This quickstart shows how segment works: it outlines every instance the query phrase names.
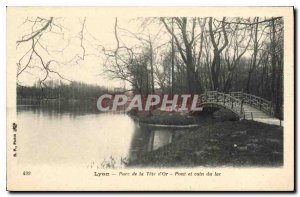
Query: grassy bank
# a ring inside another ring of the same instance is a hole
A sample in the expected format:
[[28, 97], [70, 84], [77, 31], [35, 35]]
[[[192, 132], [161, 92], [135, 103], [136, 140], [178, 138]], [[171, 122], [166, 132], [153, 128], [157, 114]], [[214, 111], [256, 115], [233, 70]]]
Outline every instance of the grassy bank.
[[279, 166], [283, 164], [283, 128], [278, 126], [261, 123], [253, 121], [241, 120], [243, 121], [233, 121], [217, 122], [212, 124], [208, 123], [194, 130], [182, 133], [175, 133], [172, 143], [142, 156], [138, 159], [131, 162], [129, 166], [160, 166], [164, 167], [185, 166]]
[[154, 110], [150, 112], [145, 112], [133, 113], [129, 114], [140, 121], [139, 122], [147, 124], [171, 125], [188, 125], [195, 124], [212, 123], [218, 121], [226, 121], [228, 120], [233, 121], [238, 120], [238, 117], [228, 110], [224, 109], [212, 110], [207, 109], [205, 110], [192, 113], [169, 112], [157, 110]]

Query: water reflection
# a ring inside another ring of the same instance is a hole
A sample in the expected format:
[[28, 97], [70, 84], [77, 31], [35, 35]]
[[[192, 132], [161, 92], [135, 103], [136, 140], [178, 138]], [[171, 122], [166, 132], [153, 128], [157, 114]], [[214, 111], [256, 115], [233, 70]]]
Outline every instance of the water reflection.
[[113, 155], [119, 162], [119, 158], [129, 155], [129, 151], [134, 129], [134, 123], [131, 118], [123, 114], [94, 114], [76, 115], [73, 113], [59, 113], [53, 110], [47, 111], [36, 106], [18, 107], [17, 118], [19, 135], [18, 139], [19, 147], [19, 162], [34, 164], [47, 164], [52, 165], [64, 163], [70, 164], [77, 163], [85, 165], [94, 161], [99, 163]]
[[18, 160], [23, 163], [55, 165], [63, 164], [82, 164], [92, 168], [94, 167], [98, 168], [111, 166], [113, 161], [114, 167], [118, 167], [130, 160], [134, 160], [140, 157], [146, 153], [157, 149], [172, 142], [173, 139], [178, 130], [172, 129], [141, 125], [125, 114], [119, 113], [112, 114], [110, 113], [77, 113], [78, 111], [73, 108], [66, 108], [65, 105], [63, 111], [56, 108], [24, 105], [17, 108], [17, 117], [18, 127], [20, 131], [18, 140], [20, 147]]
[[45, 100], [23, 99], [18, 99], [17, 101], [18, 111], [30, 110], [30, 111], [34, 110], [37, 112], [44, 112], [49, 114], [51, 113], [57, 115], [68, 113], [72, 116], [82, 115], [87, 114], [98, 114], [100, 113], [96, 105], [96, 100], [90, 100], [84, 101], [76, 100], [60, 101], [48, 99], [49, 100]]
[[130, 159], [133, 160], [141, 158], [142, 156], [148, 152], [157, 150], [158, 149], [166, 145], [171, 143], [174, 139], [178, 139], [181, 138], [186, 131], [192, 130], [192, 128], [188, 129], [189, 128], [172, 128], [153, 126], [148, 126], [145, 124], [136, 124], [135, 127], [135, 131], [132, 140], [130, 154]]

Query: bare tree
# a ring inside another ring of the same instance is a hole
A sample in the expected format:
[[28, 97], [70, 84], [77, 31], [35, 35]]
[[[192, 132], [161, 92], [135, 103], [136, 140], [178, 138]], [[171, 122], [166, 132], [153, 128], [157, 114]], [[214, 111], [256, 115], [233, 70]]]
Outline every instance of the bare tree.
[[[53, 55], [53, 51], [58, 52], [62, 52], [68, 45], [61, 49], [50, 50], [47, 45], [47, 41], [50, 37], [54, 35], [59, 36], [64, 40], [65, 38], [66, 28], [61, 24], [62, 18], [56, 18], [52, 17], [48, 18], [37, 17], [35, 18], [27, 18], [23, 24], [30, 27], [29, 33], [24, 33], [20, 39], [16, 41], [17, 48], [22, 45], [22, 48], [26, 48], [26, 52], [21, 56], [17, 63], [17, 82], [20, 86], [18, 78], [24, 73], [30, 73], [30, 70], [37, 68], [45, 75], [43, 77], [38, 79], [41, 86], [46, 86], [46, 83], [44, 83], [49, 77], [52, 73], [61, 79], [70, 81], [60, 74], [56, 69], [52, 67], [53, 64], [60, 65], [62, 64], [52, 56]], [[81, 48], [83, 52], [81, 59], [84, 59], [85, 53], [85, 49], [83, 45], [83, 32], [85, 25], [85, 17], [83, 22], [82, 27], [79, 38], [81, 41]]]
[[[234, 27], [229, 44], [225, 51], [224, 58], [226, 62], [227, 70], [227, 77], [225, 81], [224, 88], [224, 92], [227, 92], [231, 90], [233, 73], [235, 69], [239, 63], [241, 59], [246, 52], [250, 43], [252, 35], [252, 31], [250, 29], [250, 36], [245, 30], [241, 35], [240, 32], [242, 30], [239, 30], [239, 24], [235, 24]], [[246, 39], [246, 43], [243, 47], [243, 44]]]
[[[168, 19], [162, 18], [161, 19], [161, 20], [166, 29], [174, 39], [177, 47], [182, 59], [186, 66], [188, 83], [188, 90], [191, 94], [192, 93], [200, 92], [201, 88], [201, 84], [199, 83], [195, 62], [193, 55], [193, 47], [195, 39], [196, 18], [192, 18], [191, 21], [191, 30], [187, 29], [188, 24], [188, 19], [185, 17], [180, 18], [176, 17], [174, 19], [177, 26], [180, 32], [180, 35], [175, 35], [175, 34], [172, 30], [172, 23], [170, 26], [170, 23], [166, 21]], [[180, 42], [179, 38], [183, 38], [182, 39], [183, 44]]]
[[[223, 32], [224, 41], [223, 45], [219, 48], [220, 41], [221, 37], [221, 33], [218, 31], [213, 31], [213, 20], [211, 16], [209, 19], [209, 32], [211, 40], [214, 50], [213, 49], [214, 53], [211, 69], [211, 70], [213, 85], [214, 90], [218, 90], [219, 88], [219, 82], [220, 66], [221, 62], [220, 57], [220, 55], [225, 48], [228, 44], [228, 40], [227, 33], [225, 29], [226, 24], [225, 22], [226, 18], [224, 16], [221, 24], [222, 34]], [[215, 35], [217, 35], [217, 39], [216, 41]]]

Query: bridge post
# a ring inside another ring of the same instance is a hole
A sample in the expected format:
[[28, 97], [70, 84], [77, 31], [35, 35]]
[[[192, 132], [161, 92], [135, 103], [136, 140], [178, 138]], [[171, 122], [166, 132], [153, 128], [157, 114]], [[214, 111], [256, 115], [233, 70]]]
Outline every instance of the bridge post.
[[269, 113], [272, 117], [274, 114], [272, 113], [273, 109], [273, 102], [271, 102], [269, 110]]
[[243, 88], [240, 93], [240, 94], [239, 98], [242, 99], [244, 98]]
[[260, 98], [260, 110], [262, 107], [262, 100]]
[[233, 109], [233, 101], [234, 103], [233, 98], [231, 98], [232, 104], [231, 105], [231, 109]]
[[280, 126], [282, 126], [282, 121], [280, 117], [279, 121], [280, 119]]
[[216, 101], [218, 104], [218, 88], [216, 91]]
[[240, 112], [242, 115], [243, 111], [243, 107], [244, 99], [242, 98], [241, 103], [241, 107]]
[[225, 106], [225, 92], [223, 95], [223, 102]]

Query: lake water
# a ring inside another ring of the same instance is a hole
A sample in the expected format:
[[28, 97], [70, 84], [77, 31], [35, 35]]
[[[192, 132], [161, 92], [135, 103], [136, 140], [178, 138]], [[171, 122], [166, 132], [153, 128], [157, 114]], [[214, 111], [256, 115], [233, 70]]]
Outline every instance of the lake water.
[[63, 112], [56, 109], [46, 108], [38, 106], [18, 106], [17, 114], [19, 152], [18, 161], [25, 164], [45, 164], [49, 165], [66, 164], [74, 164], [94, 168], [111, 167], [112, 162], [115, 167], [121, 167], [126, 161], [135, 159], [150, 151], [155, 150], [171, 142], [174, 135], [174, 130], [166, 128], [161, 129], [153, 127], [142, 126], [134, 121], [131, 117], [122, 113], [79, 113], [80, 110], [64, 110]]

